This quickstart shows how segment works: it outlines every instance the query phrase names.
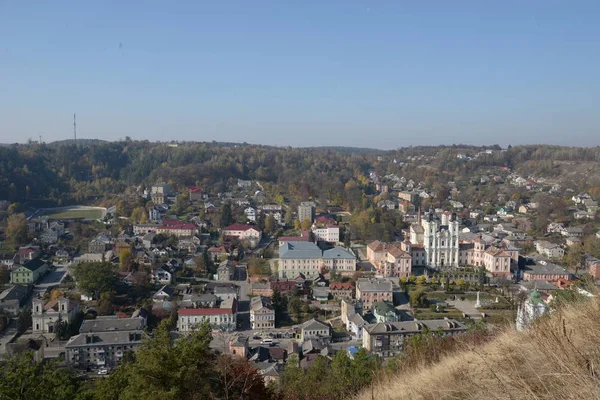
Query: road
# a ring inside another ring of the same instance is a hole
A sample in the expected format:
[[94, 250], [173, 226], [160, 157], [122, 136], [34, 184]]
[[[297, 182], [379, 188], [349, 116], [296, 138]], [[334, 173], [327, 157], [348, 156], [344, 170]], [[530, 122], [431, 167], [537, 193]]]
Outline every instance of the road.
[[465, 314], [470, 318], [475, 319], [482, 319], [482, 313], [475, 308], [473, 302], [466, 300], [465, 301], [459, 300], [451, 300], [447, 302]]
[[34, 286], [34, 295], [40, 295], [47, 291], [48, 288], [56, 285], [60, 284], [66, 275], [67, 271], [67, 265], [55, 265], [54, 269], [45, 275], [39, 283]]

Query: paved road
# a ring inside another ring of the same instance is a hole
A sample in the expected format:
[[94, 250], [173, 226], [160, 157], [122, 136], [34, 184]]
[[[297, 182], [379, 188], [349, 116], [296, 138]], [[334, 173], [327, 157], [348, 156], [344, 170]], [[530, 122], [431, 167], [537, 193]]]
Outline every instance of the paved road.
[[466, 300], [465, 301], [459, 300], [452, 300], [447, 302], [465, 314], [469, 317], [473, 319], [481, 319], [482, 317], [481, 312], [476, 309], [473, 302]]
[[66, 265], [55, 265], [55, 269], [46, 274], [40, 282], [34, 286], [34, 295], [42, 294], [46, 292], [49, 287], [54, 286], [60, 284], [66, 275], [67, 271]]

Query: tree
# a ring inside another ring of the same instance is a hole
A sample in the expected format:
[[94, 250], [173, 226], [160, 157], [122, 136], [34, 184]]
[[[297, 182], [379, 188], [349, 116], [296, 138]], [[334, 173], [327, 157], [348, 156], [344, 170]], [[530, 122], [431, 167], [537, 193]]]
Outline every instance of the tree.
[[271, 233], [273, 232], [276, 226], [276, 222], [275, 219], [272, 214], [270, 214], [266, 217], [265, 222], [265, 228], [266, 232], [270, 234]]
[[27, 239], [27, 224], [25, 215], [22, 213], [14, 214], [9, 216], [7, 220], [7, 227], [5, 232], [5, 236], [9, 242], [15, 246], [21, 245], [26, 243]]
[[275, 289], [271, 297], [271, 303], [275, 312], [275, 319], [276, 323], [280, 323], [283, 317], [285, 311], [288, 305], [287, 298], [281, 295], [279, 291]]
[[2, 285], [8, 283], [10, 280], [10, 274], [5, 264], [0, 264], [0, 285]]
[[423, 307], [427, 306], [428, 302], [427, 296], [424, 290], [422, 289], [418, 289], [411, 292], [409, 297], [411, 306], [414, 307]]
[[304, 219], [301, 223], [301, 229], [304, 230], [310, 230], [312, 225], [311, 221], [308, 219]]
[[220, 224], [221, 228], [224, 228], [230, 225], [233, 221], [232, 211], [232, 207], [230, 202], [228, 202], [224, 204], [222, 208], [220, 220]]
[[130, 266], [130, 262], [132, 261], [132, 254], [130, 249], [122, 249], [119, 254], [119, 259], [120, 269], [123, 271], [128, 271]]
[[584, 255], [583, 251], [583, 247], [580, 243], [576, 243], [568, 248], [567, 254], [565, 256], [565, 261], [570, 268], [575, 268], [576, 271], [582, 267], [583, 259]]
[[137, 223], [147, 223], [148, 221], [148, 215], [145, 208], [140, 206], [133, 209], [132, 213], [130, 218], [132, 222]]
[[77, 398], [82, 389], [79, 382], [75, 376], [65, 368], [59, 368], [55, 362], [41, 363], [33, 361], [33, 353], [26, 352], [21, 355], [8, 358], [5, 362], [0, 370], [0, 399], [27, 400], [31, 399], [42, 400], [69, 400]]
[[111, 290], [116, 279], [116, 272], [112, 263], [108, 262], [92, 262], [90, 263], [83, 263], [73, 267], [73, 275], [80, 289], [85, 293], [93, 298], [98, 299], [101, 293], [109, 292]]
[[189, 203], [189, 198], [187, 194], [188, 193], [184, 194], [180, 194], [175, 197], [175, 206], [174, 204], [175, 212], [178, 214], [182, 213], [187, 207]]
[[302, 226], [301, 222], [297, 219], [294, 222], [294, 229], [296, 230], [300, 230]]

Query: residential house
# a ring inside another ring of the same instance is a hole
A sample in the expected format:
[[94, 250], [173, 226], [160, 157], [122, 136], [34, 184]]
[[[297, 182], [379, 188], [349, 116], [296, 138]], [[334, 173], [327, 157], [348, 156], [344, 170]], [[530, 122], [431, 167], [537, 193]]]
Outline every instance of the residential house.
[[191, 201], [199, 201], [204, 199], [204, 192], [202, 188], [194, 186], [190, 186], [186, 189], [188, 189], [189, 199]]
[[237, 276], [237, 268], [234, 262], [230, 260], [225, 260], [219, 264], [219, 266], [217, 269], [217, 280], [222, 281], [228, 281], [235, 280]]
[[379, 323], [364, 326], [362, 341], [364, 348], [371, 353], [384, 357], [391, 357], [402, 353], [406, 342], [413, 336], [427, 331], [434, 332], [439, 332], [445, 336], [452, 336], [466, 332], [469, 329], [464, 324], [452, 319], [445, 319], [441, 320], [431, 320]]
[[111, 248], [111, 243], [109, 238], [103, 235], [99, 235], [89, 242], [88, 247], [88, 253], [93, 254], [103, 254]]
[[576, 227], [570, 227], [568, 228], [564, 228], [561, 232], [562, 235], [566, 237], [582, 237], [584, 233], [582, 228]]
[[330, 326], [314, 318], [307, 321], [300, 326], [301, 341], [305, 341], [313, 339], [320, 339], [326, 341], [331, 338], [331, 330]]
[[330, 243], [335, 243], [339, 242], [340, 231], [339, 226], [335, 225], [321, 225], [314, 223], [311, 228], [314, 235], [315, 241], [322, 241]]
[[145, 325], [145, 318], [130, 318], [98, 317], [93, 320], [86, 320], [82, 323], [79, 334], [70, 338], [65, 347], [65, 360], [69, 366], [83, 370], [90, 368], [113, 368], [119, 365], [124, 355], [128, 352], [137, 350], [146, 336], [143, 330]]
[[178, 318], [177, 325], [179, 333], [190, 333], [199, 327], [202, 323], [207, 322], [215, 328], [231, 331], [235, 330], [237, 321], [237, 301], [235, 300], [230, 301], [231, 307], [225, 308], [180, 308], [178, 311]]
[[576, 220], [585, 219], [594, 219], [595, 217], [595, 212], [581, 211], [581, 210], [573, 213], [573, 215]]
[[361, 301], [365, 309], [371, 309], [375, 303], [382, 301], [391, 302], [393, 301], [393, 287], [392, 282], [388, 280], [368, 278], [363, 278], [358, 280], [356, 287], [356, 296], [357, 300]]
[[21, 265], [15, 264], [10, 272], [10, 282], [14, 284], [35, 284], [48, 270], [48, 266], [46, 262], [38, 258], [25, 262]]
[[251, 242], [253, 246], [257, 246], [262, 237], [262, 233], [258, 227], [251, 225], [238, 224], [234, 224], [229, 226], [222, 230], [223, 236], [228, 237], [234, 237], [240, 240], [246, 240]]
[[169, 236], [185, 237], [189, 237], [193, 236], [197, 233], [197, 229], [196, 225], [188, 223], [184, 223], [178, 220], [163, 220], [162, 225], [156, 226], [155, 231], [158, 234], [163, 234]]
[[34, 334], [47, 333], [55, 333], [56, 325], [59, 321], [63, 321], [69, 323], [73, 321], [80, 309], [78, 301], [72, 300], [66, 297], [62, 297], [51, 301], [50, 301], [44, 305], [42, 299], [38, 298], [34, 298], [32, 301], [32, 330]]
[[148, 210], [148, 217], [149, 221], [159, 224], [161, 223], [161, 213], [158, 207], [154, 206]]
[[255, 208], [251, 207], [247, 207], [244, 211], [244, 213], [246, 217], [247, 220], [252, 222], [256, 222], [256, 220], [257, 212]]
[[142, 241], [144, 248], [149, 249], [151, 249], [153, 246], [154, 239], [156, 235], [156, 233], [152, 232], [145, 234], [142, 239]]
[[355, 295], [355, 287], [353, 282], [344, 282], [346, 283], [338, 282], [331, 282], [329, 286], [330, 292], [334, 299], [353, 299]]
[[382, 200], [378, 204], [377, 203], [378, 207], [389, 210], [393, 210], [396, 208], [396, 204], [394, 201], [388, 200]]
[[248, 188], [250, 188], [252, 185], [252, 181], [250, 180], [246, 180], [238, 179], [237, 184], [238, 187], [243, 189]]
[[213, 294], [208, 293], [204, 294], [187, 293], [189, 294], [184, 294], [181, 302], [179, 307], [186, 308], [213, 308], [217, 306], [219, 298]]
[[329, 298], [330, 292], [329, 287], [323, 286], [314, 286], [312, 289], [312, 296], [316, 301], [325, 302], [329, 300]]
[[568, 280], [572, 279], [572, 274], [565, 269], [555, 264], [553, 264], [543, 260], [537, 262], [537, 264], [533, 265], [526, 265], [523, 274], [523, 280], [542, 280], [551, 282], [556, 281], [561, 278]]
[[59, 238], [63, 236], [65, 231], [65, 225], [60, 222], [53, 222], [48, 228], [44, 230], [40, 236], [41, 242], [45, 244], [53, 244], [57, 243]]
[[153, 300], [154, 302], [163, 301], [171, 301], [172, 297], [173, 297], [174, 291], [173, 287], [166, 285], [165, 285], [159, 289], [153, 296]]
[[250, 322], [252, 330], [267, 329], [271, 329], [275, 328], [275, 312], [269, 302], [267, 298], [261, 296], [257, 296], [252, 298], [250, 302]]
[[152, 274], [152, 280], [156, 283], [164, 285], [172, 284], [174, 274], [171, 268], [168, 265], [164, 264], [163, 265], [154, 270]]
[[562, 258], [564, 255], [564, 249], [559, 245], [546, 241], [540, 240], [542, 241], [535, 241], [534, 244], [538, 253], [550, 258]]
[[11, 317], [16, 317], [20, 314], [20, 309], [24, 302], [27, 298], [29, 294], [29, 290], [28, 286], [24, 285], [12, 285], [4, 289], [0, 294], [0, 314], [4, 314]]
[[396, 322], [400, 320], [399, 316], [392, 304], [382, 301], [383, 302], [378, 302], [374, 304], [373, 309], [373, 314], [377, 323]]
[[76, 257], [74, 257], [73, 262], [75, 264], [87, 263], [92, 262], [102, 262], [106, 260], [110, 260], [111, 257], [112, 259], [112, 253], [113, 252], [109, 251], [105, 254], [98, 254], [86, 253], [80, 256]]

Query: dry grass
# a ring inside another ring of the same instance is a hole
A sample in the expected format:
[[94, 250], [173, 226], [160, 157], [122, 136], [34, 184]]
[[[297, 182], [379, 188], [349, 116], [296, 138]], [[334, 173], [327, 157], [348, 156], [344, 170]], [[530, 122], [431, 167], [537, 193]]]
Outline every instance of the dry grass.
[[506, 331], [489, 343], [477, 346], [466, 345], [465, 349], [443, 359], [433, 366], [421, 368], [409, 373], [387, 376], [359, 396], [355, 400], [443, 399], [600, 399], [600, 300], [592, 299], [573, 304], [542, 319], [531, 330], [524, 332]]

